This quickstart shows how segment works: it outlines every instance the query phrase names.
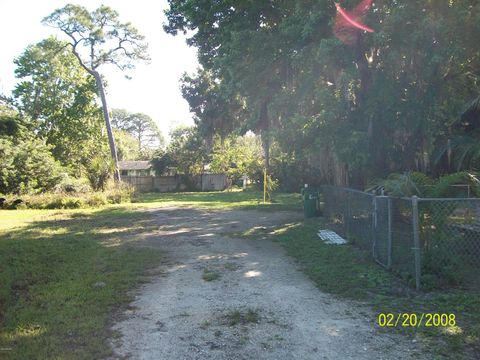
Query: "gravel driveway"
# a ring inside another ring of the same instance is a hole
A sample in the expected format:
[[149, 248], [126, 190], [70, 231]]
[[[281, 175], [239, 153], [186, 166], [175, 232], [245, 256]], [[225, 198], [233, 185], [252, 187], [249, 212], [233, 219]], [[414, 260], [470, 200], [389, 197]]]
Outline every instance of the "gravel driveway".
[[373, 322], [375, 314], [358, 304], [341, 300], [322, 292], [301, 272], [293, 259], [287, 257], [280, 246], [265, 239], [237, 239], [233, 234], [257, 227], [268, 228], [295, 221], [303, 214], [294, 212], [224, 211], [213, 211], [183, 208], [157, 209], [152, 213], [158, 223], [158, 231], [144, 236], [140, 244], [161, 249], [169, 261], [151, 281], [141, 287], [134, 301], [112, 328], [122, 335], [111, 341], [116, 357], [138, 359], [277, 359], [396, 359], [423, 358], [418, 344], [398, 334], [379, 332]]

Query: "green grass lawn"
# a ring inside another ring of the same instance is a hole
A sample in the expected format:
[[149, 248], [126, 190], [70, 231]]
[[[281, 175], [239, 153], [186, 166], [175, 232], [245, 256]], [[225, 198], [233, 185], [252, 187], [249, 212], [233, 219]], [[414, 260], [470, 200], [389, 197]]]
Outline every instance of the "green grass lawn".
[[244, 209], [252, 209], [272, 211], [279, 210], [290, 210], [301, 209], [302, 206], [300, 194], [290, 193], [278, 193], [274, 194], [272, 202], [263, 203], [263, 192], [250, 190], [248, 191], [233, 191], [211, 192], [195, 192], [173, 193], [150, 193], [138, 194], [134, 202], [131, 206], [146, 207], [175, 206], [192, 206], [211, 209], [225, 209], [229, 208]]
[[132, 298], [127, 291], [145, 279], [146, 270], [160, 264], [161, 256], [157, 251], [141, 249], [130, 246], [137, 233], [150, 230], [153, 225], [148, 214], [123, 208], [111, 207], [97, 210], [55, 211], [24, 210], [16, 211], [0, 211], [0, 359], [93, 359], [108, 356], [110, 351], [105, 340], [111, 336], [109, 325], [112, 315]]
[[[423, 341], [437, 358], [460, 359], [480, 359], [480, 291], [476, 289], [454, 289], [425, 293], [416, 293], [392, 274], [373, 262], [370, 254], [351, 245], [336, 246], [323, 244], [316, 233], [325, 226], [322, 219], [316, 218], [286, 225], [270, 233], [270, 237], [284, 246], [288, 254], [297, 259], [305, 272], [317, 285], [320, 289], [341, 298], [358, 300], [374, 309], [375, 313], [440, 313], [455, 314], [458, 326], [454, 327], [386, 328], [380, 330], [390, 332], [395, 331], [414, 336]], [[249, 233], [244, 236], [256, 236], [256, 234]]]
[[248, 191], [229, 192], [140, 194], [133, 203], [77, 210], [0, 210], [0, 359], [94, 359], [110, 356], [110, 351], [106, 340], [114, 335], [109, 330], [111, 317], [132, 299], [128, 291], [146, 279], [146, 271], [161, 263], [161, 254], [155, 251], [133, 247], [137, 235], [158, 228], [148, 213], [140, 210], [165, 206], [191, 206], [209, 209], [226, 209], [230, 208], [259, 209], [269, 211], [299, 209], [301, 205], [299, 194], [276, 194], [274, 202], [263, 204], [262, 192]]

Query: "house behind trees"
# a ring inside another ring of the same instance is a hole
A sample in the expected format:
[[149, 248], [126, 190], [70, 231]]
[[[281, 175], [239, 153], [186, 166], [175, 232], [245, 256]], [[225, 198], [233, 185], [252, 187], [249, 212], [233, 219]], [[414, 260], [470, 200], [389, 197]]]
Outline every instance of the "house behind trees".
[[155, 171], [150, 161], [119, 161], [119, 168], [121, 176], [155, 176]]

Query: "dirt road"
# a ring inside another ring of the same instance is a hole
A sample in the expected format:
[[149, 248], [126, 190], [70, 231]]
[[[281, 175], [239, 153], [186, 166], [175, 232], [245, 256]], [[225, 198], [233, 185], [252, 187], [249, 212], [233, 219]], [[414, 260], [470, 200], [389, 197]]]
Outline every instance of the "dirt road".
[[396, 334], [378, 332], [373, 323], [374, 314], [360, 305], [339, 300], [318, 290], [308, 278], [298, 270], [298, 265], [284, 253], [280, 246], [265, 239], [237, 239], [232, 234], [261, 226], [267, 228], [295, 221], [302, 214], [289, 212], [272, 213], [253, 211], [212, 211], [189, 209], [170, 208], [153, 211], [159, 230], [153, 234], [147, 234], [141, 242], [143, 246], [149, 246], [163, 249], [169, 262], [161, 268], [162, 272], [141, 288], [131, 306], [112, 328], [122, 334], [111, 342], [116, 356], [137, 359], [319, 359], [392, 359], [427, 358], [419, 355], [418, 344]]

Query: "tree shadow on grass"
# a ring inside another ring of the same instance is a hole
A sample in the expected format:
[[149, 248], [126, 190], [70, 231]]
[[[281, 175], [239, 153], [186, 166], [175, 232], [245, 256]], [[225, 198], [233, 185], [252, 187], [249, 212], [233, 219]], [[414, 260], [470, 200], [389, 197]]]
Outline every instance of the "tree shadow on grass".
[[5, 349], [0, 355], [9, 358], [50, 358], [54, 357], [81, 358], [98, 358], [108, 356], [110, 351], [105, 339], [111, 335], [108, 324], [111, 312], [131, 299], [128, 290], [145, 279], [146, 270], [159, 264], [161, 257], [158, 251], [131, 246], [129, 241], [143, 233], [153, 231], [157, 226], [151, 214], [119, 208], [110, 208], [90, 213], [74, 212], [54, 214], [46, 220], [34, 221], [22, 227], [3, 232], [0, 236], [0, 348]]
[[180, 241], [188, 241], [197, 246], [208, 242], [210, 236], [248, 229], [269, 221], [273, 214], [245, 213], [224, 210], [212, 212], [208, 209], [182, 209], [177, 207], [143, 211], [121, 207], [110, 208], [94, 211], [61, 211], [49, 214], [47, 219], [35, 220], [21, 227], [13, 228], [0, 233], [0, 348], [10, 350], [0, 353], [6, 358], [101, 358], [111, 356], [107, 340], [112, 337], [110, 327], [111, 315], [133, 300], [131, 290], [147, 279], [146, 272], [162, 263], [161, 253], [156, 249], [169, 243], [175, 245]]

